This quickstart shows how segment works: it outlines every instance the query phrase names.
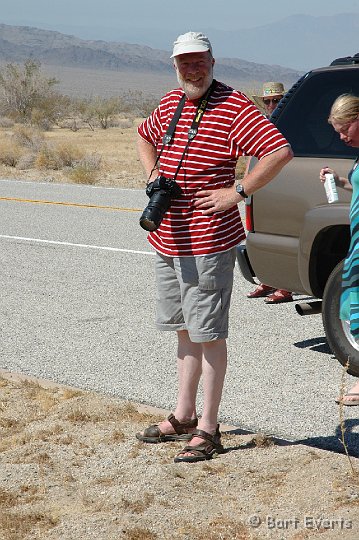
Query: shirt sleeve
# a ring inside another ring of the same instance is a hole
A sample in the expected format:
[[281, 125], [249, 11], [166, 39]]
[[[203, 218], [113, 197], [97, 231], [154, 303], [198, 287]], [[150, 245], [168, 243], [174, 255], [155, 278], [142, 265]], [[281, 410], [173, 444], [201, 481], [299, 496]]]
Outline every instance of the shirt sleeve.
[[161, 123], [160, 118], [160, 106], [154, 110], [148, 118], [147, 118], [138, 126], [137, 131], [140, 137], [149, 143], [156, 147], [161, 139], [162, 131]]
[[241, 155], [255, 156], [258, 160], [286, 146], [290, 146], [289, 143], [274, 125], [273, 123], [268, 120], [247, 97], [244, 105], [232, 124], [230, 135], [231, 147], [231, 151], [237, 158]]

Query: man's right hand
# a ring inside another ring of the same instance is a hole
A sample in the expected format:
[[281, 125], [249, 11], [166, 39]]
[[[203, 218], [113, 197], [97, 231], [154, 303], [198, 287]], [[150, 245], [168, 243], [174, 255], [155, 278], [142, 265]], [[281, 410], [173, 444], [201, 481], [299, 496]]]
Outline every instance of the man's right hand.
[[202, 210], [204, 215], [209, 215], [216, 212], [224, 211], [238, 204], [243, 199], [237, 192], [234, 185], [227, 188], [222, 188], [215, 190], [203, 190], [196, 192], [194, 205], [197, 209]]

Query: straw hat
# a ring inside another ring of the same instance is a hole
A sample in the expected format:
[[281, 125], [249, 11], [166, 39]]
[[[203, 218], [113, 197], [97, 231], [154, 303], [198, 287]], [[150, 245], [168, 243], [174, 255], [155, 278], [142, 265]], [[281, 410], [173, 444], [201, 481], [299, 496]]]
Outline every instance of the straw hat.
[[275, 96], [283, 96], [285, 93], [284, 85], [282, 83], [278, 82], [267, 82], [263, 84], [263, 86], [262, 95], [255, 95], [252, 97], [257, 98], [263, 98]]

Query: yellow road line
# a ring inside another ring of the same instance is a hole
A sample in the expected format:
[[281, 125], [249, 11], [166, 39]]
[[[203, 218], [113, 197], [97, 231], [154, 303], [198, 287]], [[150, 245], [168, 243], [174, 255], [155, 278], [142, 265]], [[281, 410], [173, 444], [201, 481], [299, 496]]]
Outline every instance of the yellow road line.
[[86, 208], [90, 208], [103, 209], [115, 211], [132, 212], [139, 212], [143, 209], [131, 208], [127, 208], [111, 206], [98, 205], [92, 204], [76, 203], [56, 201], [38, 200], [27, 199], [12, 197], [0, 197], [0, 200], [18, 202], [40, 204], [58, 205], [75, 207]]

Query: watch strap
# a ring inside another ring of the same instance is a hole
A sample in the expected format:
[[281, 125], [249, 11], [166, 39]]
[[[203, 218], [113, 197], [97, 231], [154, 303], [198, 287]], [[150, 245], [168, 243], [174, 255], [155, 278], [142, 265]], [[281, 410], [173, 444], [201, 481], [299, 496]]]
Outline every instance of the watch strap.
[[239, 183], [236, 187], [236, 189], [237, 193], [241, 195], [244, 198], [248, 198], [248, 196], [245, 191], [243, 186], [240, 184]]

